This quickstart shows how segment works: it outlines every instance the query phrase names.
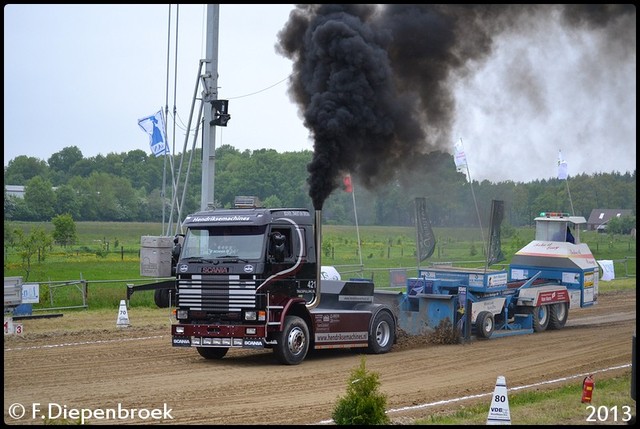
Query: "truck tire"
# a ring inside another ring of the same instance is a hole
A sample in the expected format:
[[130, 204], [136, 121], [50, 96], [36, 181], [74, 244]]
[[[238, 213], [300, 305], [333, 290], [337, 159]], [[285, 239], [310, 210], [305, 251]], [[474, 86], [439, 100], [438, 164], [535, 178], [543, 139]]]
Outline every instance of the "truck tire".
[[368, 352], [375, 354], [382, 354], [390, 351], [395, 341], [395, 323], [392, 315], [385, 311], [381, 311], [376, 315], [373, 323], [370, 329], [368, 345]]
[[564, 302], [560, 302], [551, 305], [550, 307], [549, 322], [548, 329], [553, 330], [560, 329], [564, 327], [568, 318], [568, 304]]
[[477, 316], [475, 325], [477, 333], [477, 335], [481, 338], [487, 339], [490, 338], [495, 328], [495, 322], [494, 317], [492, 313], [487, 311], [483, 311]]
[[546, 305], [542, 305], [537, 307], [528, 307], [527, 311], [532, 314], [533, 320], [533, 326], [534, 332], [542, 332], [546, 330], [549, 324], [550, 317], [549, 316], [550, 311], [549, 310], [550, 306]]
[[154, 292], [154, 301], [157, 307], [162, 308], [169, 308], [172, 303], [175, 305], [175, 294], [173, 289], [156, 289]]
[[310, 339], [309, 328], [302, 318], [295, 316], [286, 316], [283, 329], [279, 336], [276, 346], [274, 348], [274, 354], [280, 363], [288, 365], [296, 365], [301, 363], [306, 356], [309, 349]]
[[226, 354], [229, 348], [211, 347], [197, 347], [197, 351], [203, 358], [211, 360], [217, 360], [222, 359]]

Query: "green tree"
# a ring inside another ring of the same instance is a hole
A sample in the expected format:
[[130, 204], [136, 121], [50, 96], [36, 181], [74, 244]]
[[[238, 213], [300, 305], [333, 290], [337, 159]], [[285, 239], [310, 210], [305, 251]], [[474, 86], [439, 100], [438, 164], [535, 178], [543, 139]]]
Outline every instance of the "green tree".
[[67, 213], [76, 218], [80, 218], [80, 206], [76, 191], [69, 185], [65, 184], [60, 186], [55, 190], [56, 200], [55, 214], [62, 214]]
[[31, 179], [37, 176], [44, 177], [48, 177], [49, 169], [45, 161], [32, 157], [21, 155], [8, 162], [8, 164], [4, 171], [4, 183], [12, 185], [25, 185]]
[[80, 149], [76, 146], [73, 146], [64, 148], [60, 151], [53, 154], [47, 161], [51, 172], [51, 177], [52, 183], [57, 186], [66, 183], [75, 164], [83, 159], [83, 155]]
[[28, 279], [31, 271], [33, 260], [37, 255], [37, 262], [45, 261], [46, 257], [47, 251], [51, 246], [53, 242], [51, 235], [47, 234], [42, 226], [34, 226], [28, 235], [21, 229], [15, 229], [13, 233], [15, 245], [22, 260], [21, 264], [22, 268], [25, 272], [25, 283]]
[[36, 176], [28, 181], [25, 187], [24, 199], [30, 212], [34, 214], [34, 219], [29, 220], [44, 221], [48, 221], [53, 217], [56, 200], [56, 196], [51, 184], [49, 181], [39, 176]]
[[359, 367], [353, 370], [347, 384], [347, 392], [345, 396], [339, 398], [332, 415], [334, 422], [338, 425], [382, 425], [389, 424], [390, 420], [385, 411], [387, 398], [385, 394], [378, 392], [379, 384], [379, 373], [367, 371], [365, 365], [366, 359], [363, 355]]
[[635, 216], [623, 216], [621, 217], [615, 217], [609, 220], [607, 224], [607, 230], [609, 233], [622, 234], [629, 234], [636, 225], [636, 221]]
[[67, 213], [67, 214], [58, 215], [51, 220], [54, 226], [53, 238], [56, 243], [66, 247], [68, 245], [75, 244], [77, 240], [76, 227], [75, 223], [71, 215]]

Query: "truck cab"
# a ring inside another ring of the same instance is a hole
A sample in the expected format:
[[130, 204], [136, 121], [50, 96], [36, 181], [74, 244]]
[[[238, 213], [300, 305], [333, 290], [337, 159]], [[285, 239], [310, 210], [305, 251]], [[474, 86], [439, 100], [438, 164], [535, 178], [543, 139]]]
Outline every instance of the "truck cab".
[[517, 252], [512, 259], [509, 269], [510, 280], [516, 280], [527, 279], [539, 272], [540, 278], [557, 283], [567, 288], [570, 297], [569, 308], [578, 308], [596, 304], [599, 274], [599, 266], [587, 244], [580, 241], [580, 227], [586, 224], [585, 218], [580, 216], [571, 216], [567, 213], [553, 212], [542, 212], [535, 220], [536, 226], [535, 239]]
[[535, 234], [535, 240], [544, 241], [567, 242], [574, 244], [580, 244], [580, 226], [586, 224], [586, 218], [579, 216], [571, 216], [567, 213], [553, 212], [542, 212], [539, 217], [535, 218], [536, 227]]
[[172, 345], [178, 347], [195, 347], [200, 355], [208, 359], [222, 359], [230, 348], [272, 348], [279, 362], [291, 365], [301, 363], [311, 348], [366, 348], [375, 353], [388, 352], [395, 341], [395, 321], [392, 310], [383, 305], [373, 303], [373, 283], [367, 280], [322, 280], [318, 251], [320, 215], [316, 212], [315, 220], [309, 210], [302, 208], [264, 208], [252, 197], [239, 197], [234, 208], [203, 211], [187, 216], [183, 224], [186, 230], [176, 265], [176, 323], [172, 325]]

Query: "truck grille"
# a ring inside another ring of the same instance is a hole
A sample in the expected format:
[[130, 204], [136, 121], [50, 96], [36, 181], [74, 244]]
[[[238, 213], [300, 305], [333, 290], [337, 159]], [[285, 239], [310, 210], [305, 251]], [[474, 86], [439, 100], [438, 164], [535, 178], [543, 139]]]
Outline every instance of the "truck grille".
[[204, 275], [194, 275], [189, 279], [178, 279], [178, 286], [177, 303], [179, 308], [188, 308], [192, 310], [219, 312], [240, 311], [244, 309], [251, 309], [256, 307], [256, 281], [255, 276], [225, 275], [208, 276]]

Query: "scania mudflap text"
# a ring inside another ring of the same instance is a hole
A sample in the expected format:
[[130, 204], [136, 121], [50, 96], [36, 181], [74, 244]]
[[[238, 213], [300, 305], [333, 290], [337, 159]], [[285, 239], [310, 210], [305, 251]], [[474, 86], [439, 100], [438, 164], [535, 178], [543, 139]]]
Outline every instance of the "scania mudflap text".
[[580, 227], [586, 223], [585, 218], [561, 213], [542, 213], [536, 220], [536, 238], [515, 254], [508, 268], [503, 270], [437, 267], [418, 270], [418, 277], [408, 279], [406, 292], [400, 301], [397, 315], [399, 328], [414, 335], [435, 329], [443, 319], [448, 318], [455, 326], [464, 327], [467, 322], [477, 338], [486, 338], [537, 332], [564, 328], [570, 309], [592, 306], [597, 303], [599, 267], [587, 244], [580, 242]]
[[172, 326], [172, 346], [195, 347], [200, 355], [208, 359], [222, 359], [230, 348], [272, 349], [279, 362], [289, 365], [300, 364], [312, 349], [361, 348], [376, 354], [389, 352], [396, 341], [396, 318], [390, 306], [374, 302], [374, 286], [371, 281], [362, 279], [340, 280], [322, 280], [320, 267], [321, 211], [315, 211], [315, 217], [306, 209], [264, 208], [248, 198], [237, 198], [234, 208], [200, 212], [187, 216], [184, 222], [185, 235], [176, 269], [176, 322]]

